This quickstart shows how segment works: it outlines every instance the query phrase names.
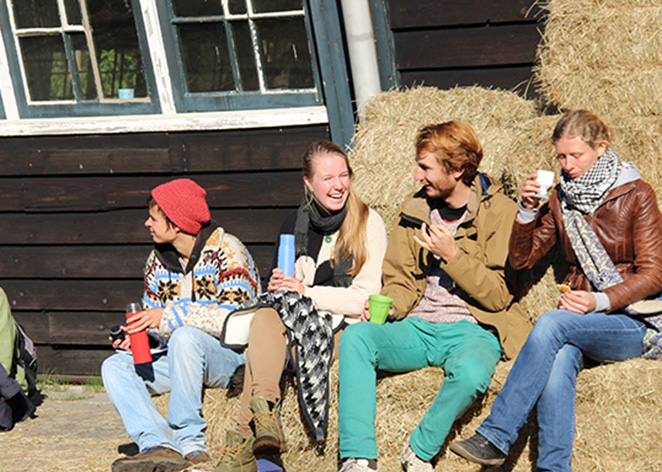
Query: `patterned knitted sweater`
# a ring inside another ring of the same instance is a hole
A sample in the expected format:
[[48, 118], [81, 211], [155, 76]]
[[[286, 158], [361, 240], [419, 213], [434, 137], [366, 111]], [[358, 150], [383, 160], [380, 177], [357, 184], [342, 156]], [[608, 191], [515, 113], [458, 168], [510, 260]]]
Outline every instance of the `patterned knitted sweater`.
[[226, 315], [240, 304], [257, 296], [260, 292], [259, 275], [252, 257], [244, 245], [234, 236], [213, 224], [207, 224], [197, 236], [193, 251], [185, 268], [182, 263], [179, 255], [171, 245], [157, 245], [148, 257], [144, 272], [145, 292], [142, 300], [143, 308], [164, 308], [160, 325], [155, 331], [164, 345], [174, 330], [182, 326], [195, 327], [215, 337], [220, 337]]

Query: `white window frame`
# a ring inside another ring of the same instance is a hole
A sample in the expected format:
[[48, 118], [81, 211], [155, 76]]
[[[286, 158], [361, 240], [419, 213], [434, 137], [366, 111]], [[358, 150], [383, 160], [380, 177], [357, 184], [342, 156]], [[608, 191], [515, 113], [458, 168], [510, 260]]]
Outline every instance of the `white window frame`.
[[200, 130], [237, 129], [323, 124], [330, 123], [325, 105], [316, 106], [232, 111], [220, 111], [185, 113], [177, 112], [172, 83], [159, 16], [157, 0], [138, 0], [141, 9], [134, 14], [141, 14], [144, 25], [152, 71], [155, 77], [155, 94], [158, 101], [159, 111], [148, 114], [138, 114], [71, 117], [27, 118], [21, 117], [20, 107], [17, 99], [5, 46], [4, 37], [0, 34], [0, 90], [6, 118], [0, 120], [0, 136], [35, 135], [56, 135], [139, 132], [156, 132]]

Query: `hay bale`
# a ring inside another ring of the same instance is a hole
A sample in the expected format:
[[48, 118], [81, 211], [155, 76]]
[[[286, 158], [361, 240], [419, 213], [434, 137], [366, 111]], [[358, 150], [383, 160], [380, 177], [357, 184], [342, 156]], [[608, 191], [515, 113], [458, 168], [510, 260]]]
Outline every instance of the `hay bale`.
[[550, 0], [545, 7], [548, 12], [543, 38], [537, 52], [538, 62], [534, 71], [541, 92], [548, 102], [563, 109], [586, 108], [605, 118], [615, 118], [633, 116], [652, 116], [662, 114], [662, 34], [659, 27], [662, 14], [662, 0]]
[[484, 148], [484, 156], [480, 169], [498, 179], [508, 181], [507, 177], [501, 175], [504, 168], [503, 162], [520, 125], [537, 116], [536, 105], [511, 92], [474, 87], [459, 87], [444, 91], [430, 87], [416, 87], [408, 90], [383, 93], [367, 100], [364, 120], [358, 125], [350, 155], [355, 174], [355, 187], [367, 203], [378, 211], [384, 219], [388, 230], [392, 226], [399, 207], [405, 199], [419, 189], [420, 185], [414, 181], [415, 159], [414, 140], [418, 130], [423, 125], [453, 120], [462, 120], [474, 128]]
[[[628, 361], [595, 367], [581, 372], [577, 384], [577, 432], [572, 470], [579, 472], [596, 470], [626, 472], [656, 471], [662, 458], [662, 452], [658, 446], [662, 438], [657, 415], [662, 409], [662, 363], [636, 359]], [[380, 459], [384, 472], [401, 472], [399, 459], [403, 445], [424, 414], [443, 383], [443, 370], [438, 368], [427, 368], [404, 374], [382, 376], [378, 380], [376, 433]], [[284, 383], [283, 422], [289, 450], [281, 456], [286, 469], [326, 472], [335, 472], [338, 466], [337, 445], [337, 363], [331, 369], [331, 402], [328, 440], [324, 449], [316, 451], [301, 419], [294, 384], [290, 378]], [[489, 389], [453, 427], [437, 461], [435, 470], [460, 472], [484, 470], [457, 457], [446, 449], [451, 441], [470, 436], [487, 416], [494, 399], [502, 387], [512, 366], [512, 361], [498, 364]], [[204, 401], [204, 414], [209, 424], [207, 434], [210, 453], [217, 460], [226, 429], [232, 428], [239, 408], [239, 398], [226, 399], [226, 391], [221, 389], [206, 390]], [[537, 456], [537, 438], [535, 417], [527, 423], [503, 468], [494, 470], [530, 471]], [[161, 413], [166, 413], [168, 394], [155, 399]]]

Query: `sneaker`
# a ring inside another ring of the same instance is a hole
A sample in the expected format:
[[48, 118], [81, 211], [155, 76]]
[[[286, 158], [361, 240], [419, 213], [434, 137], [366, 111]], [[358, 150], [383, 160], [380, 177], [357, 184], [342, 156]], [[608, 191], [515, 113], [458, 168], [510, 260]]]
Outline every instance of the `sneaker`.
[[208, 462], [212, 460], [208, 453], [204, 451], [199, 450], [186, 454], [185, 458], [190, 465], [196, 465]]
[[483, 465], [494, 466], [500, 466], [506, 460], [506, 455], [498, 449], [485, 437], [477, 433], [467, 440], [453, 442], [449, 447], [451, 451], [470, 461]]
[[407, 442], [403, 451], [400, 461], [404, 471], [409, 472], [433, 472], [433, 467], [431, 463], [423, 460], [418, 457], [415, 453], [410, 446], [409, 442]]
[[381, 467], [378, 461], [374, 461], [375, 468], [370, 467], [372, 461], [365, 459], [348, 458], [344, 462], [339, 472], [381, 472]]
[[258, 467], [256, 459], [253, 453], [253, 445], [254, 437], [244, 439], [239, 431], [231, 430], [226, 431], [226, 443], [221, 450], [220, 454], [221, 456], [220, 462], [213, 472], [258, 472]]
[[157, 446], [146, 449], [134, 456], [120, 458], [114, 462], [111, 467], [112, 472], [153, 472], [157, 470], [160, 472], [177, 472], [186, 468], [188, 464], [185, 458], [177, 452], [169, 448]]
[[255, 454], [264, 455], [273, 455], [285, 452], [286, 448], [282, 426], [280, 418], [280, 402], [275, 406], [271, 406], [264, 397], [259, 395], [252, 398], [250, 402], [250, 409], [253, 414], [253, 420], [255, 428], [255, 441], [253, 445], [253, 450]]

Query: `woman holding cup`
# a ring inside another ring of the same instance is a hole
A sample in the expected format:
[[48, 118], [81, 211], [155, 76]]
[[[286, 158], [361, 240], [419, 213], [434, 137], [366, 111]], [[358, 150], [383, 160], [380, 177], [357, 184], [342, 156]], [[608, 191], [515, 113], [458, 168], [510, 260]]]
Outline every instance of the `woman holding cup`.
[[[245, 472], [257, 471], [254, 454], [271, 454], [285, 451], [285, 443], [279, 413], [280, 390], [279, 383], [283, 368], [287, 366], [288, 353], [294, 353], [302, 410], [318, 441], [325, 438], [328, 401], [328, 382], [305, 382], [302, 376], [311, 371], [326, 377], [333, 354], [333, 332], [338, 333], [347, 321], [358, 320], [368, 295], [379, 292], [381, 285], [381, 266], [386, 247], [386, 234], [382, 219], [376, 212], [368, 208], [351, 187], [352, 171], [346, 154], [339, 146], [327, 141], [312, 143], [304, 153], [302, 165], [305, 195], [298, 209], [286, 218], [280, 229], [281, 236], [294, 234], [294, 275], [283, 274], [283, 267], [276, 267], [277, 255], [268, 285], [268, 292], [261, 297], [251, 323], [246, 358], [246, 369], [241, 407], [236, 431], [228, 431], [226, 448], [217, 471], [233, 470], [241, 464]], [[309, 383], [321, 391], [305, 390]], [[251, 420], [255, 427], [255, 433], [250, 429]], [[280, 238], [281, 243], [291, 238]]]
[[538, 211], [540, 184], [533, 173], [520, 187], [520, 210], [511, 236], [509, 261], [515, 269], [530, 268], [558, 242], [570, 267], [563, 284], [571, 289], [561, 296], [558, 309], [545, 313], [535, 324], [487, 418], [472, 438], [451, 444], [451, 450], [469, 460], [485, 465], [499, 465], [503, 463], [530, 412], [537, 406], [539, 437], [537, 471], [570, 471], [575, 427], [574, 405], [577, 374], [587, 365], [624, 360], [645, 355], [643, 340], [647, 333], [647, 325], [642, 318], [628, 314], [627, 306], [662, 291], [662, 219], [653, 189], [641, 179], [638, 169], [631, 163], [622, 161], [609, 147], [611, 130], [591, 111], [567, 111], [555, 126], [552, 139], [562, 171], [559, 183], [552, 192], [547, 203]]

